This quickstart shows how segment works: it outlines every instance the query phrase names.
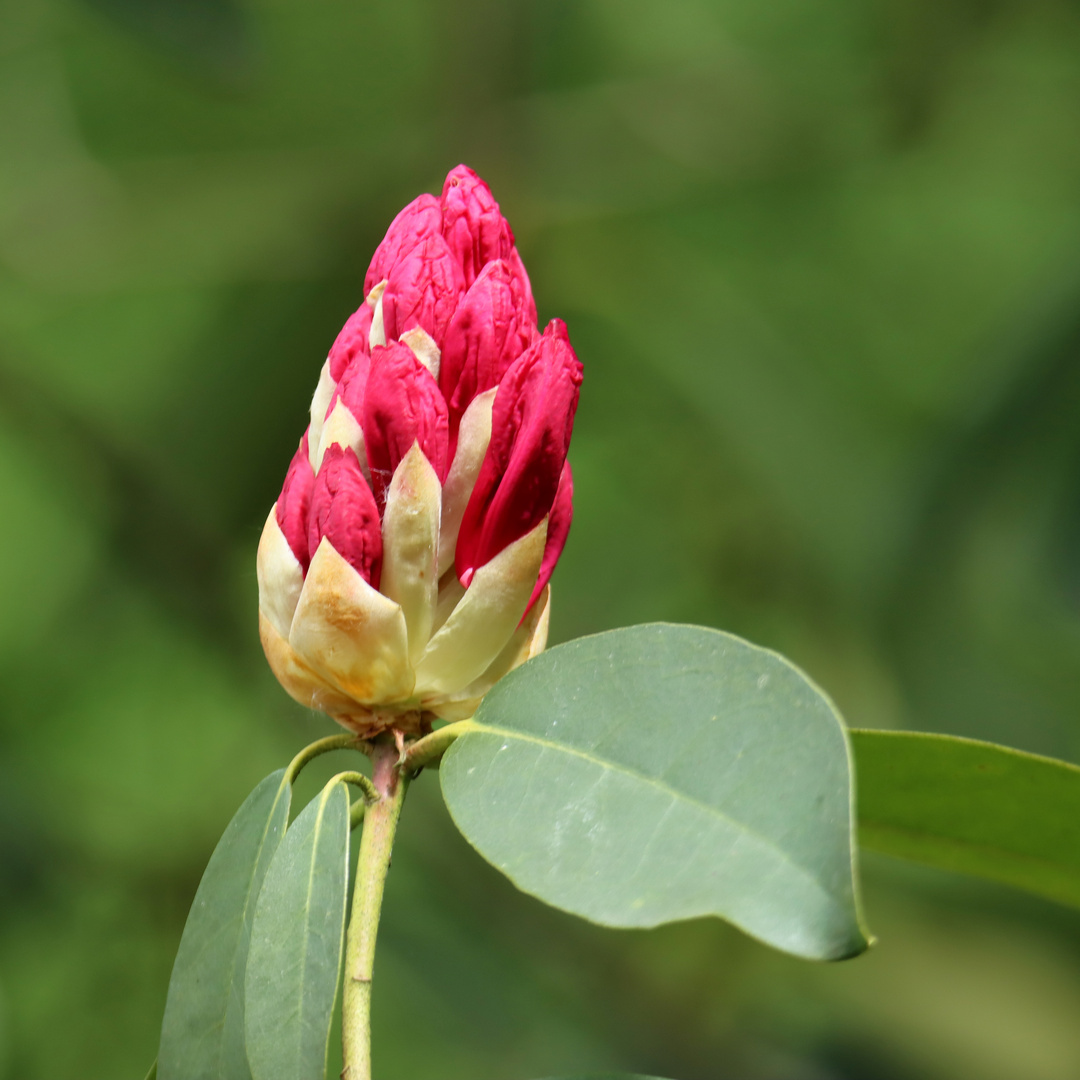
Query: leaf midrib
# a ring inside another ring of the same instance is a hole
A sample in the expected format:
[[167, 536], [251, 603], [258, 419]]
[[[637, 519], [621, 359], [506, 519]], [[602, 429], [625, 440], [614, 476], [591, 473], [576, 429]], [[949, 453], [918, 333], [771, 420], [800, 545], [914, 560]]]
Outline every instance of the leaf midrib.
[[[215, 1045], [215, 1052], [213, 1056], [217, 1069], [221, 1069], [224, 1059], [227, 1024], [232, 998], [229, 989], [235, 981], [242, 934], [237, 934], [231, 953], [231, 960], [228, 966], [229, 977], [225, 987], [226, 1004], [220, 1019], [211, 1025], [208, 1030]], [[268, 834], [283, 792], [289, 789], [287, 778], [283, 777], [271, 805], [257, 849], [257, 853], [247, 883], [240, 918], [240, 927], [244, 925], [252, 905], [253, 886]]]
[[298, 1009], [298, 1033], [297, 1052], [303, 1039], [304, 1025], [304, 988], [306, 984], [308, 945], [310, 934], [308, 933], [316, 865], [318, 860], [319, 840], [323, 824], [325, 812], [329, 799], [329, 792], [324, 791], [320, 799], [313, 829], [307, 891], [303, 909], [304, 915], [304, 931], [302, 938]]
[[796, 862], [773, 841], [719, 809], [658, 779], [650, 777], [620, 763], [614, 763], [576, 747], [539, 736], [475, 721], [475, 726], [469, 731], [463, 732], [462, 739], [475, 732], [490, 733], [539, 745], [547, 749], [570, 754], [602, 768], [606, 768], [659, 789], [673, 799], [682, 799], [705, 812], [721, 819], [734, 828], [747, 834], [811, 884], [819, 892], [842, 906], [846, 906], [846, 900], [824, 886], [808, 869]]

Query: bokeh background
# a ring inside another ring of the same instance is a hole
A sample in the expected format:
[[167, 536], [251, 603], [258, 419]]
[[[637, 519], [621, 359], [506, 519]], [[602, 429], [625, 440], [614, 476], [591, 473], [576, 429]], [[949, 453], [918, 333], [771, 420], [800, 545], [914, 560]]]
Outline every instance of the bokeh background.
[[[222, 828], [253, 783], [331, 725], [291, 704], [265, 667], [255, 629], [254, 547], [300, 433], [320, 366], [339, 326], [359, 302], [365, 266], [394, 212], [462, 160], [487, 177], [517, 233], [542, 317], [564, 316], [587, 372], [574, 442], [577, 518], [554, 584], [554, 640], [654, 618], [727, 628], [790, 655], [833, 695], [852, 725], [954, 731], [1080, 760], [1080, 5], [1052, 0], [0, 0], [0, 1076], [5, 1080], [140, 1080], [154, 1056], [170, 965], [197, 881]], [[376, 980], [376, 1063], [384, 1080], [521, 1080], [589, 1068], [620, 1068], [689, 1080], [1073, 1080], [1080, 1075], [1080, 916], [1000, 888], [867, 857], [865, 898], [877, 948], [851, 963], [822, 967], [777, 955], [714, 920], [640, 933], [600, 931], [519, 895], [455, 835], [431, 775], [414, 785], [389, 888]]]

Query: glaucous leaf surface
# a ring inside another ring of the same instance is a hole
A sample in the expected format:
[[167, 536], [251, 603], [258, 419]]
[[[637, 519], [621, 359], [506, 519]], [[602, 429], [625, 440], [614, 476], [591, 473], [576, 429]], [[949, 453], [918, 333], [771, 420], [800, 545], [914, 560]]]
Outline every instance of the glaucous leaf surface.
[[524, 890], [557, 907], [610, 927], [645, 927], [706, 915], [719, 915], [766, 943], [807, 958], [838, 959], [858, 954], [868, 945], [859, 918], [852, 849], [851, 773], [844, 727], [830, 701], [784, 658], [724, 633], [692, 626], [650, 624], [598, 634], [551, 649], [509, 675], [487, 696], [470, 728], [449, 749], [439, 770], [445, 799], [457, 826], [482, 855]]
[[348, 793], [344, 782], [328, 785], [295, 819], [271, 864], [256, 907], [246, 979], [246, 1037], [248, 1058], [254, 1080], [323, 1080], [344, 939], [350, 826]]
[[163, 1021], [157, 1070], [162, 1080], [250, 1080], [244, 1041], [244, 980], [256, 901], [265, 876], [286, 829], [292, 793], [283, 768], [266, 777], [247, 798], [225, 830], [205, 870], [187, 920], [171, 977]]
[[1001, 881], [1062, 902], [1080, 906], [1080, 766], [985, 742], [935, 734], [859, 730], [851, 733], [859, 780], [859, 837], [864, 847], [939, 867]]

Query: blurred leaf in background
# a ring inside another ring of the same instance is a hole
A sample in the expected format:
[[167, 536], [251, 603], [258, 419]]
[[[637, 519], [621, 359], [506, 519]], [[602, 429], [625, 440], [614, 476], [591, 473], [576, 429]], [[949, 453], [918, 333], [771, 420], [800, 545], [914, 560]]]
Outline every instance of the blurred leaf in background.
[[[172, 956], [200, 874], [220, 832], [251, 786], [329, 724], [294, 707], [265, 668], [255, 633], [254, 545], [300, 433], [325, 350], [359, 300], [368, 257], [397, 209], [464, 159], [489, 180], [515, 228], [544, 318], [564, 316], [587, 371], [574, 444], [577, 520], [554, 586], [555, 639], [645, 620], [687, 620], [726, 629], [787, 653], [832, 694], [852, 724], [970, 734], [1080, 761], [1080, 60], [1080, 11], [1070, 2], [873, 0], [401, 0], [393, 5], [277, 0], [0, 0], [0, 778], [0, 1078], [140, 1077], [153, 1057]], [[826, 969], [775, 955], [714, 921], [646, 933], [599, 931], [519, 896], [455, 836], [430, 777], [417, 782], [388, 891], [375, 1020], [377, 1065], [388, 1079], [477, 1080], [620, 1070], [680, 1078], [1068, 1078], [1080, 1074], [1080, 925], [1075, 914], [994, 887], [871, 861], [866, 906], [880, 945], [856, 963]]]

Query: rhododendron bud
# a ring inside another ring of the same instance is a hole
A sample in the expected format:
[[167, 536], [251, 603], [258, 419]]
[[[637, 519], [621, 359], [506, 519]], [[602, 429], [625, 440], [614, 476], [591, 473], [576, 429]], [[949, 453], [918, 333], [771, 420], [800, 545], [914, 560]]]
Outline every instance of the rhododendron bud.
[[449, 173], [441, 196], [420, 196], [394, 219], [365, 276], [365, 297], [331, 347], [311, 403], [311, 422], [287, 471], [281, 494], [266, 522], [259, 550], [260, 632], [270, 665], [291, 696], [367, 737], [389, 728], [411, 733], [427, 730], [434, 718], [457, 719], [470, 715], [497, 679], [545, 647], [552, 573], [570, 530], [573, 485], [567, 454], [583, 371], [560, 321], [539, 334], [531, 288], [510, 229], [486, 184], [464, 165]]

